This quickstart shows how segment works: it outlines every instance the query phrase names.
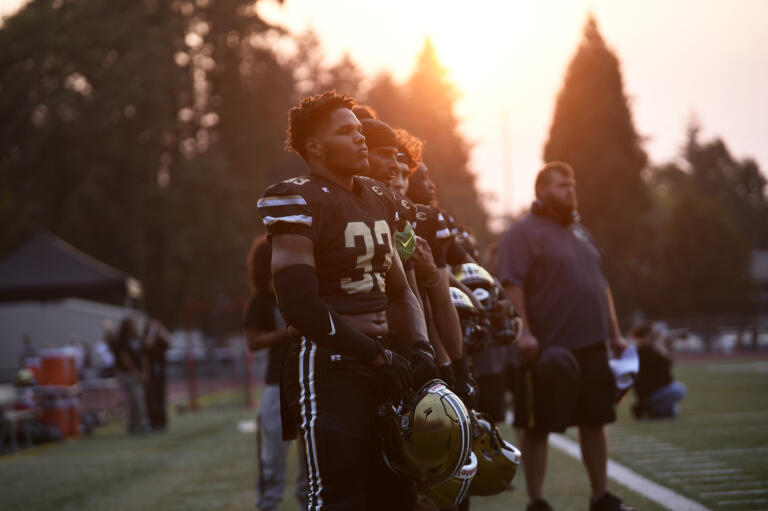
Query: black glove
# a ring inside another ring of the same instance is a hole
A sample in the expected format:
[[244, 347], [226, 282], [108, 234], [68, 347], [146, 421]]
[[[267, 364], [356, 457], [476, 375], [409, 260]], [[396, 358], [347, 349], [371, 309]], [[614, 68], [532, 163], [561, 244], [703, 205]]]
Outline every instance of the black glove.
[[450, 389], [455, 387], [455, 379], [452, 366], [451, 364], [439, 365], [440, 380], [442, 379]]
[[405, 358], [379, 344], [380, 353], [384, 359], [384, 365], [378, 366], [382, 375], [383, 391], [385, 398], [396, 402], [408, 398], [407, 394], [411, 386], [413, 375], [413, 371]]
[[455, 384], [453, 389], [456, 394], [461, 398], [467, 409], [472, 409], [476, 408], [479, 395], [478, 387], [470, 371], [467, 357], [464, 356], [459, 359], [452, 362]]
[[418, 341], [411, 346], [411, 366], [413, 369], [413, 384], [414, 390], [418, 389], [425, 383], [433, 379], [439, 378], [439, 372], [436, 363], [436, 356], [433, 347], [428, 343], [424, 341]]

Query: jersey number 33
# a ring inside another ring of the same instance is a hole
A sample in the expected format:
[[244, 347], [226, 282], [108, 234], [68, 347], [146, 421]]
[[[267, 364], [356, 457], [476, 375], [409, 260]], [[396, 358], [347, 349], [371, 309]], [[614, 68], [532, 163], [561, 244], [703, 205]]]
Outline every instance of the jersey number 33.
[[358, 246], [358, 239], [362, 238], [365, 252], [357, 256], [355, 271], [362, 276], [357, 278], [345, 277], [341, 279], [341, 288], [349, 294], [367, 293], [373, 290], [373, 285], [377, 286], [379, 291], [385, 292], [385, 280], [381, 272], [373, 270], [373, 261], [376, 245], [386, 247], [385, 255], [384, 268], [389, 268], [392, 263], [391, 236], [389, 226], [385, 220], [376, 220], [372, 231], [366, 223], [361, 221], [354, 221], [347, 223], [344, 234], [346, 248], [352, 249]]

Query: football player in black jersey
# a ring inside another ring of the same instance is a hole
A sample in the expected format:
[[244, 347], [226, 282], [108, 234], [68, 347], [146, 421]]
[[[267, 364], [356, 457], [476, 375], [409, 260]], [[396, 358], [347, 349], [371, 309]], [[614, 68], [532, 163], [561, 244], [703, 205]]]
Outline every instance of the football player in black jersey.
[[289, 179], [271, 186], [258, 202], [272, 245], [272, 267], [279, 306], [287, 322], [302, 334], [290, 344], [283, 369], [281, 410], [288, 438], [298, 432], [305, 438], [309, 488], [308, 510], [334, 510], [411, 509], [415, 498], [414, 483], [391, 473], [385, 466], [377, 447], [374, 428], [377, 400], [381, 391], [394, 398], [401, 398], [411, 385], [412, 368], [406, 359], [390, 349], [386, 341], [391, 326], [404, 337], [403, 344], [410, 347], [428, 343], [422, 309], [407, 284], [399, 257], [395, 257], [390, 226], [395, 219], [391, 201], [386, 198], [379, 182], [357, 176], [366, 173], [368, 153], [360, 122], [351, 111], [355, 100], [329, 92], [306, 98], [290, 111], [287, 147], [301, 155], [310, 167], [309, 176]]
[[406, 195], [417, 204], [416, 233], [427, 240], [432, 250], [436, 264], [440, 270], [440, 280], [425, 286], [429, 297], [429, 305], [436, 335], [439, 339], [439, 343], [445, 348], [450, 361], [450, 366], [441, 365], [441, 376], [448, 381], [469, 408], [474, 408], [477, 394], [477, 387], [470, 369], [468, 359], [463, 349], [462, 333], [458, 315], [450, 297], [449, 286], [454, 285], [446, 256], [450, 249], [459, 256], [450, 261], [451, 265], [466, 262], [460, 253], [450, 246], [455, 243], [442, 213], [435, 205], [435, 187], [427, 173], [427, 168], [424, 162], [419, 162], [417, 167], [410, 177]]

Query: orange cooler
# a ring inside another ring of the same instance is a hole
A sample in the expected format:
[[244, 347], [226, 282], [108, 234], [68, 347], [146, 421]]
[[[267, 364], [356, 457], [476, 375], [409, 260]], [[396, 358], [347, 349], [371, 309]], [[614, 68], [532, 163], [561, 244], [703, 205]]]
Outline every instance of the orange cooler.
[[66, 437], [71, 435], [71, 429], [69, 413], [69, 399], [65, 398], [58, 398], [53, 401], [44, 409], [41, 421], [45, 424], [55, 426], [61, 431], [62, 435]]
[[76, 384], [78, 380], [74, 353], [68, 348], [52, 348], [41, 351], [41, 380], [39, 383], [43, 385], [71, 385]]

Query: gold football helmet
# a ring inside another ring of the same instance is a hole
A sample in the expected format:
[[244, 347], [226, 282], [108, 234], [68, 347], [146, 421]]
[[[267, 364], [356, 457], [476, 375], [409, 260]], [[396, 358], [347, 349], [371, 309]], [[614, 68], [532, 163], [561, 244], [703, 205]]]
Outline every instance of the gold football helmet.
[[477, 458], [477, 475], [473, 478], [469, 490], [469, 494], [475, 496], [489, 496], [498, 494], [508, 488], [516, 473], [521, 457], [521, 453], [516, 447], [502, 439], [497, 427], [475, 411], [472, 411], [473, 441], [473, 452]]
[[495, 284], [495, 279], [486, 269], [475, 263], [465, 263], [454, 267], [454, 275], [458, 281], [465, 285], [469, 288], [473, 290], [476, 288], [481, 287], [488, 289], [492, 288]]
[[490, 333], [483, 325], [481, 321], [481, 311], [478, 310], [468, 296], [461, 290], [455, 287], [450, 287], [449, 290], [452, 301], [458, 313], [462, 332], [463, 340], [467, 354], [474, 354], [483, 350], [491, 340]]
[[517, 313], [510, 306], [502, 288], [493, 276], [484, 268], [474, 263], [465, 263], [454, 267], [454, 275], [457, 280], [469, 288], [476, 299], [480, 302], [489, 322], [489, 329], [494, 341], [498, 344], [509, 344], [517, 339], [521, 326]]
[[462, 401], [441, 380], [431, 380], [423, 385], [412, 397], [408, 403], [395, 407], [387, 405], [379, 412], [383, 442], [383, 453], [385, 461], [393, 471], [411, 478], [424, 487], [439, 485], [449, 480], [462, 469], [471, 453], [472, 437], [469, 415]]
[[452, 508], [457, 505], [466, 498], [471, 487], [472, 482], [478, 471], [478, 461], [474, 452], [470, 452], [469, 458], [462, 468], [451, 478], [443, 484], [427, 487], [419, 485], [418, 489], [419, 503], [428, 507], [436, 507], [440, 509]]

